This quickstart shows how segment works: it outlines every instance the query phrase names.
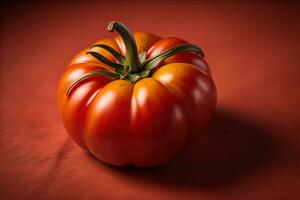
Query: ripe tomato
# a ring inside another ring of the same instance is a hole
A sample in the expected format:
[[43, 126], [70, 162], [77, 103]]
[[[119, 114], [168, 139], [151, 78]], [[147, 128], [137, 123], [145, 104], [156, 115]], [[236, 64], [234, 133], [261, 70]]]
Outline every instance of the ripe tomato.
[[58, 102], [64, 125], [68, 133], [79, 146], [88, 151], [104, 162], [114, 165], [154, 166], [164, 163], [177, 155], [185, 146], [197, 141], [209, 124], [216, 105], [216, 89], [208, 66], [205, 60], [202, 50], [198, 47], [178, 38], [161, 38], [153, 34], [141, 32], [131, 33], [125, 25], [119, 22], [113, 22], [108, 26], [109, 31], [117, 31], [120, 35], [113, 39], [103, 39], [98, 41], [91, 47], [82, 50], [73, 58], [60, 81], [58, 91]]

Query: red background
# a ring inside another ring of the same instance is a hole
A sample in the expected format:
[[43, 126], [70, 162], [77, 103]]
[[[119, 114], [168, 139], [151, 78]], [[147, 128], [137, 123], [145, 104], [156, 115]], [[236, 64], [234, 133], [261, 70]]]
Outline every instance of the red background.
[[[300, 115], [299, 109], [300, 59], [299, 2], [259, 1], [210, 1], [200, 2], [186, 1], [116, 2], [76, 1], [54, 2], [50, 1], [6, 4], [1, 7], [1, 103], [0, 190], [2, 199], [171, 199], [300, 199], [300, 137], [299, 133]], [[57, 110], [56, 99], [56, 90], [58, 81], [68, 62], [79, 49], [89, 46], [98, 39], [113, 35], [105, 30], [110, 20], [119, 20], [125, 23], [133, 30], [149, 31], [162, 36], [175, 36], [183, 38], [202, 47], [206, 53], [218, 91], [218, 106], [212, 125], [198, 151], [191, 155], [182, 155], [165, 166], [147, 169], [138, 169], [130, 167], [116, 168], [102, 163], [83, 151], [70, 140], [63, 127]]]

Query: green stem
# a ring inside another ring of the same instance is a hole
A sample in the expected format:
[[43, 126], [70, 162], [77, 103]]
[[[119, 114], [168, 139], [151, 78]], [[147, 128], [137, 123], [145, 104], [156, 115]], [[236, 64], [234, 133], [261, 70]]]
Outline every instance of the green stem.
[[148, 70], [150, 70], [154, 68], [161, 62], [165, 59], [178, 53], [185, 52], [194, 52], [199, 53], [203, 58], [204, 56], [204, 54], [202, 50], [198, 47], [194, 45], [190, 44], [182, 44], [184, 45], [179, 45], [166, 51], [161, 54], [147, 60], [143, 63], [143, 67]]
[[102, 48], [109, 52], [109, 53], [113, 55], [120, 65], [121, 64], [125, 64], [125, 58], [116, 51], [116, 50], [109, 46], [104, 44], [97, 44], [93, 45], [90, 49], [91, 49], [95, 47]]
[[121, 76], [119, 75], [118, 74], [106, 71], [98, 70], [96, 70], [91, 72], [81, 75], [83, 76], [79, 76], [73, 83], [72, 81], [72, 84], [67, 88], [66, 95], [69, 95], [72, 90], [78, 83], [87, 78], [95, 75], [100, 75], [107, 76], [115, 78], [119, 78]]
[[107, 58], [100, 54], [96, 52], [90, 51], [89, 51], [85, 54], [90, 54], [95, 58], [101, 62], [109, 66], [110, 66], [115, 69], [122, 70], [123, 70], [123, 65], [116, 63], [113, 62], [107, 59]]
[[136, 43], [134, 38], [132, 34], [128, 28], [123, 24], [119, 22], [115, 21], [113, 22], [111, 22], [108, 27], [108, 31], [112, 32], [115, 30], [119, 33], [123, 40], [125, 45], [126, 51], [126, 56], [125, 54], [126, 60], [126, 62], [129, 68], [129, 73], [135, 73], [140, 71], [141, 65], [138, 54]]

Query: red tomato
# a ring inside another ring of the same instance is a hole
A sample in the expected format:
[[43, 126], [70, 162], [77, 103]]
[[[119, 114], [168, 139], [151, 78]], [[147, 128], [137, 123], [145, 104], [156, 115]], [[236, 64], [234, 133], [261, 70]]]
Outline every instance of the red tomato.
[[79, 146], [88, 151], [104, 162], [114, 165], [132, 165], [144, 167], [158, 165], [166, 162], [174, 157], [187, 145], [192, 141], [198, 141], [209, 123], [216, 106], [216, 89], [207, 64], [204, 59], [203, 52], [198, 47], [178, 38], [161, 38], [152, 34], [141, 32], [132, 34], [125, 25], [119, 22], [112, 22], [109, 27], [110, 31], [116, 31], [121, 35], [113, 39], [103, 39], [96, 42], [97, 47], [88, 48], [81, 51], [72, 59], [68, 68], [63, 75], [60, 81], [58, 91], [58, 102], [64, 125], [68, 133]]

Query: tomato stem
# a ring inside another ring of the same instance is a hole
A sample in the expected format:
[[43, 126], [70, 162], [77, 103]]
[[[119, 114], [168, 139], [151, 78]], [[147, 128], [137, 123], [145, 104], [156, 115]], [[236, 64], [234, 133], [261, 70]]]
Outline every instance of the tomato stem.
[[89, 54], [91, 55], [98, 60], [107, 65], [113, 67], [111, 68], [119, 69], [123, 69], [123, 65], [113, 62], [108, 59], [102, 55], [96, 52], [92, 51], [89, 51], [85, 54]]
[[69, 95], [72, 90], [78, 83], [87, 78], [95, 75], [100, 75], [107, 76], [117, 79], [115, 78], [120, 78], [120, 75], [116, 74], [116, 73], [100, 70], [97, 70], [90, 72], [83, 75], [79, 77], [73, 82], [70, 84], [66, 91], [66, 95]]
[[[191, 44], [187, 44], [179, 45], [168, 50], [158, 55], [153, 57], [146, 60], [146, 52], [142, 52], [139, 56], [138, 54], [136, 42], [132, 34], [128, 28], [123, 24], [119, 22], [114, 21], [109, 24], [108, 29], [111, 33], [115, 30], [119, 33], [123, 40], [125, 45], [126, 51], [125, 58], [121, 55], [113, 48], [104, 44], [97, 44], [93, 45], [87, 53], [106, 65], [111, 66], [114, 70], [114, 72], [105, 71], [97, 70], [84, 74], [79, 77], [67, 87], [66, 95], [68, 95], [78, 83], [87, 78], [95, 75], [108, 76], [114, 79], [123, 79], [128, 80], [134, 83], [142, 79], [150, 76], [152, 71], [165, 59], [178, 53], [185, 52], [192, 52], [197, 53], [204, 57], [204, 53], [200, 48], [196, 46]], [[96, 47], [104, 49], [112, 54], [115, 58], [117, 62], [113, 62], [104, 56], [97, 52], [91, 50]]]
[[150, 70], [154, 68], [161, 62], [165, 59], [174, 55], [178, 53], [185, 52], [192, 52], [199, 53], [203, 58], [204, 56], [204, 54], [202, 50], [198, 47], [194, 45], [190, 44], [183, 44], [172, 48], [162, 53], [147, 60], [143, 63], [143, 68]]
[[116, 50], [109, 46], [104, 44], [97, 44], [93, 45], [91, 48], [90, 46], [90, 50], [91, 50], [96, 47], [104, 49], [114, 56], [114, 57], [118, 62], [118, 63], [122, 65], [125, 64], [125, 58], [116, 51]]
[[112, 32], [115, 30], [119, 33], [122, 38], [125, 45], [126, 50], [126, 54], [125, 56], [126, 60], [126, 64], [127, 64], [129, 69], [128, 72], [131, 73], [135, 73], [140, 71], [141, 69], [141, 64], [140, 62], [136, 44], [134, 37], [129, 29], [123, 24], [120, 22], [114, 21], [110, 23], [108, 27], [108, 31]]

